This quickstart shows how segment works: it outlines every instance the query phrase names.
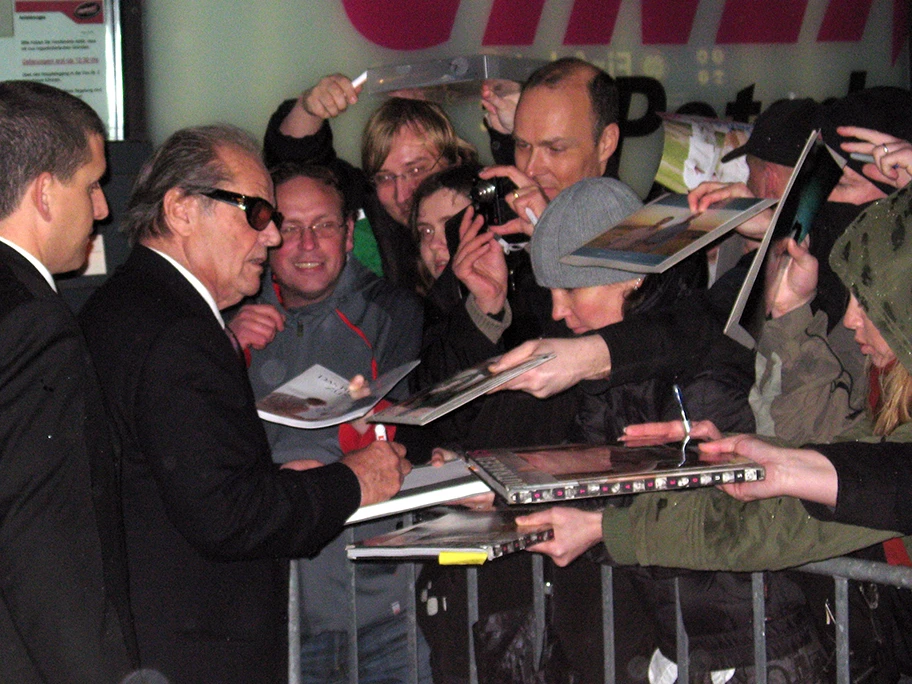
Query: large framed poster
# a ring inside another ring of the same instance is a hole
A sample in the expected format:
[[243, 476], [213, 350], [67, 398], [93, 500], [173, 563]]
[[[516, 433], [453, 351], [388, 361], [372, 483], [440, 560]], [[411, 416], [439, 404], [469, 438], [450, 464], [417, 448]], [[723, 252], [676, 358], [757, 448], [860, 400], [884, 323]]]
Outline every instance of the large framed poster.
[[0, 0], [0, 80], [25, 79], [47, 83], [78, 96], [95, 109], [107, 126], [109, 140], [124, 140], [124, 106], [119, 5], [115, 0]]

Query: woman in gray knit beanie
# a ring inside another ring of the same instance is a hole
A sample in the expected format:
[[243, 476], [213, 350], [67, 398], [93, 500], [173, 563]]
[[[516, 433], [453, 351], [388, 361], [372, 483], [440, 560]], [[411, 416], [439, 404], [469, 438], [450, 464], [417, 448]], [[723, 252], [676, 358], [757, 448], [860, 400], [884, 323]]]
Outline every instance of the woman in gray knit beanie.
[[582, 180], [559, 194], [549, 205], [536, 225], [531, 242], [531, 258], [537, 284], [552, 290], [552, 317], [556, 320], [563, 320], [569, 329], [578, 335], [621, 321], [627, 314], [670, 304], [689, 291], [706, 285], [707, 269], [705, 255], [700, 253], [663, 273], [645, 276], [635, 272], [597, 266], [578, 266], [561, 263], [560, 258], [602, 233], [644, 205], [628, 186], [615, 179], [601, 177]]

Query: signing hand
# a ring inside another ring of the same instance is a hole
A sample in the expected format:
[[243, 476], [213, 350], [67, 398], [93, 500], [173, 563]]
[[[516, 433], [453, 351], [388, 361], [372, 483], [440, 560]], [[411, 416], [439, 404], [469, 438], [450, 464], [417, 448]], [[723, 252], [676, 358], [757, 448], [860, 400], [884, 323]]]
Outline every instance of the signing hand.
[[395, 495], [399, 490], [405, 477], [411, 469], [411, 465], [405, 458], [406, 448], [399, 443], [384, 441], [374, 441], [369, 446], [349, 453], [340, 461], [353, 471], [357, 477], [361, 488], [361, 506], [385, 501]]
[[563, 567], [570, 563], [602, 539], [602, 511], [585, 511], [569, 507], [558, 507], [516, 518], [517, 525], [552, 525], [554, 532], [554, 539], [528, 548], [528, 550], [547, 555], [553, 559], [556, 565]]
[[503, 250], [492, 232], [481, 232], [484, 225], [483, 217], [474, 214], [473, 208], [469, 207], [464, 214], [459, 231], [460, 243], [452, 262], [452, 271], [474, 296], [479, 309], [486, 314], [498, 314], [503, 310], [506, 299], [508, 283], [508, 271]]
[[242, 349], [250, 347], [260, 350], [266, 347], [274, 338], [277, 332], [284, 330], [285, 317], [274, 306], [267, 304], [252, 304], [243, 306], [232, 320], [228, 323], [228, 327], [236, 338]]

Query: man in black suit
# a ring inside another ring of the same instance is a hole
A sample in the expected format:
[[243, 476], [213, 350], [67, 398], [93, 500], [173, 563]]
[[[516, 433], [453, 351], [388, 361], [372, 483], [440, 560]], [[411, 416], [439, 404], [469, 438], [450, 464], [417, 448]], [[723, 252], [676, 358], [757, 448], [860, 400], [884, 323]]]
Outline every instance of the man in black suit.
[[123, 492], [132, 603], [142, 664], [162, 671], [173, 682], [274, 682], [286, 678], [288, 558], [313, 555], [340, 531], [345, 520], [358, 506], [382, 501], [395, 493], [409, 467], [400, 444], [377, 442], [330, 465], [301, 460], [275, 466], [243, 363], [225, 331], [220, 311], [257, 292], [268, 248], [280, 243], [271, 180], [260, 160], [258, 147], [247, 134], [226, 125], [181, 130], [170, 137], [140, 172], [123, 226], [135, 248], [127, 261], [89, 301], [80, 316], [124, 450]]
[[120, 682], [137, 662], [128, 602], [126, 566], [117, 476], [116, 454], [95, 373], [76, 319], [57, 293], [52, 274], [75, 270], [84, 264], [94, 223], [109, 213], [99, 182], [105, 170], [104, 127], [96, 113], [79, 99], [49, 86], [23, 81], [0, 82], [0, 388], [0, 682]]

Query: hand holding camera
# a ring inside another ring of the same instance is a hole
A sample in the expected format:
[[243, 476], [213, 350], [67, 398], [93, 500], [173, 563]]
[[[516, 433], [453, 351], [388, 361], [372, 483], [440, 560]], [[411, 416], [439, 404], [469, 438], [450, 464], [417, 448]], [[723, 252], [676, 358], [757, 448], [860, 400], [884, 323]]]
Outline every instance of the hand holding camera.
[[499, 195], [513, 214], [506, 220], [498, 223], [490, 223], [491, 230], [500, 235], [523, 234], [531, 237], [536, 222], [547, 207], [548, 200], [541, 188], [530, 178], [512, 166], [493, 166], [482, 170], [479, 174], [480, 180], [495, 183], [497, 190], [488, 192], [492, 197]]
[[455, 275], [474, 296], [478, 307], [484, 314], [497, 315], [503, 310], [506, 299], [508, 282], [508, 272], [504, 252], [493, 233], [485, 230], [485, 221], [482, 215], [469, 206], [464, 212], [459, 227], [459, 245], [452, 258], [452, 268]]

